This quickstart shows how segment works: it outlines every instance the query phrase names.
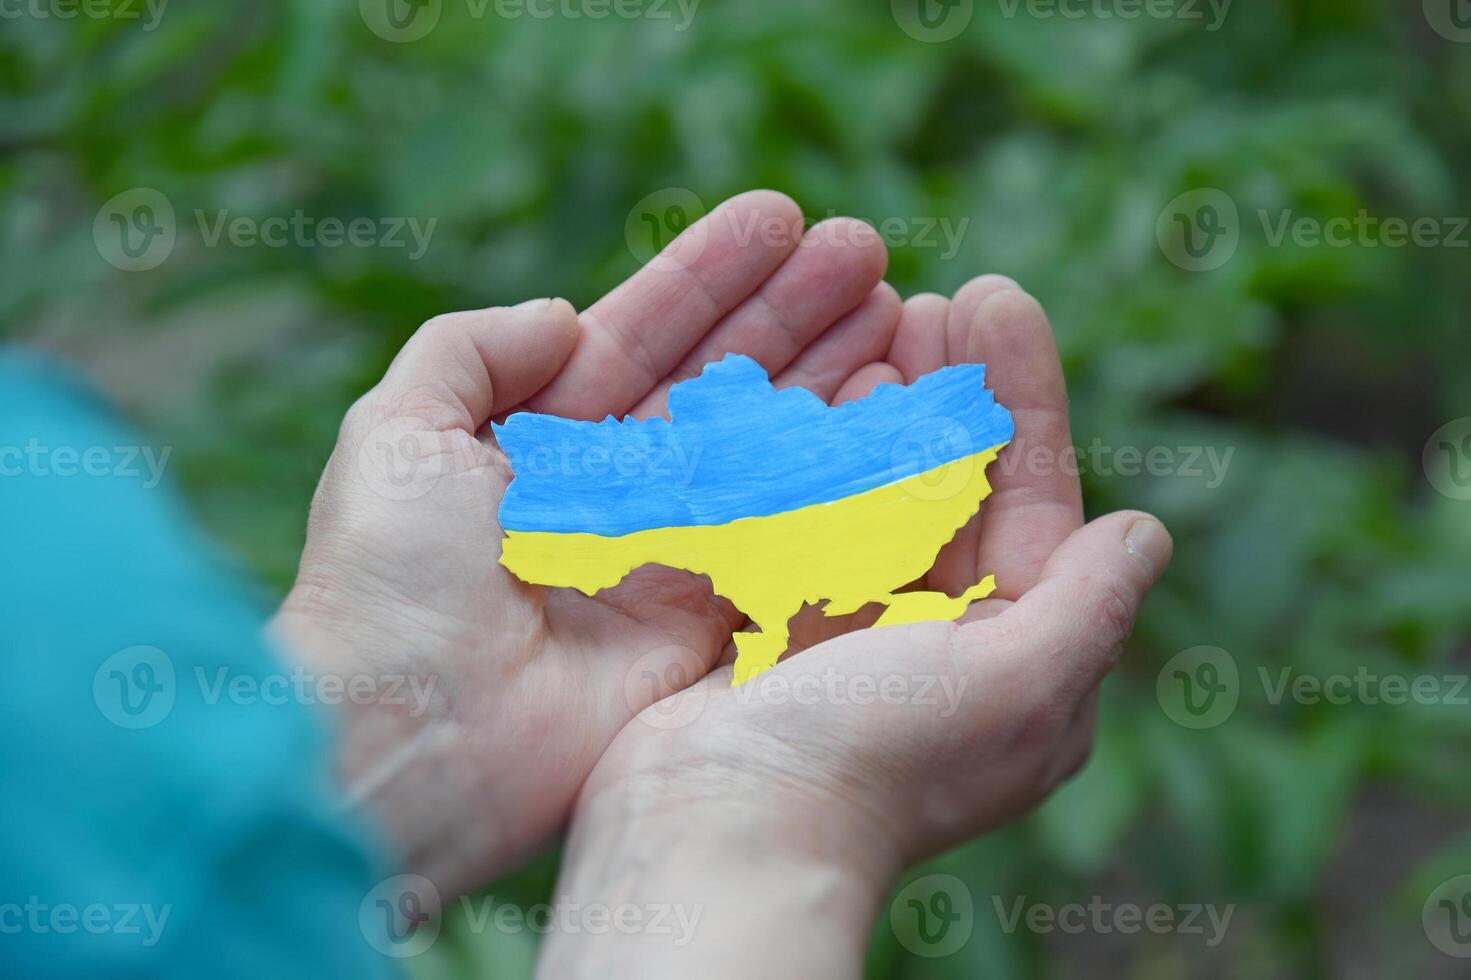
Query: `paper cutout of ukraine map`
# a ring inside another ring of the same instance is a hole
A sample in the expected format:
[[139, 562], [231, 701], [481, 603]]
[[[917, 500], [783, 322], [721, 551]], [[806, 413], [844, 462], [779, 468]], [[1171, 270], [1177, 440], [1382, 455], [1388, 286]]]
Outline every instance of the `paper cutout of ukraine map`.
[[991, 490], [984, 470], [1014, 435], [1012, 416], [984, 387], [984, 364], [943, 367], [906, 386], [883, 383], [861, 400], [834, 407], [802, 388], [774, 389], [762, 367], [745, 356], [731, 355], [669, 391], [669, 419], [578, 421], [531, 413], [516, 413], [493, 430], [515, 473], [498, 512], [505, 533], [501, 563], [526, 583], [577, 589], [591, 596], [647, 563], [708, 575], [715, 593], [727, 598], [750, 619], [754, 630], [735, 633], [735, 685], [771, 668], [788, 646], [788, 620], [806, 604], [821, 604], [827, 616], [847, 615], [874, 601], [888, 606], [874, 626], [954, 618], [994, 589], [993, 575], [954, 599], [940, 592], [896, 591], [920, 577]]

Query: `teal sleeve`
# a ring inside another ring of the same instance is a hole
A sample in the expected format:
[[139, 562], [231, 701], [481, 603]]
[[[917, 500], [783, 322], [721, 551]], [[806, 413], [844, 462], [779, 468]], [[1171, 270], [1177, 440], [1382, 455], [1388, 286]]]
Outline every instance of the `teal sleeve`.
[[165, 481], [166, 448], [147, 446], [56, 368], [0, 351], [0, 655], [5, 666], [0, 682], [0, 975], [33, 977], [378, 976], [393, 972], [359, 922], [364, 899], [386, 872], [369, 834], [346, 815], [332, 788], [323, 709], [300, 698], [260, 697], [292, 675], [262, 635], [263, 608], [190, 532]]

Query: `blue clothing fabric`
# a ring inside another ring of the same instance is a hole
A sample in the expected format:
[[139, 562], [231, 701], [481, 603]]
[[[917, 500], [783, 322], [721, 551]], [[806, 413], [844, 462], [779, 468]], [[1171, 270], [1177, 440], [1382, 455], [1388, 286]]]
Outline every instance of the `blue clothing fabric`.
[[0, 352], [0, 654], [5, 667], [0, 697], [0, 975], [32, 977], [380, 976], [395, 972], [359, 924], [363, 900], [387, 872], [369, 831], [347, 816], [333, 790], [324, 716], [300, 699], [233, 694], [220, 683], [250, 677], [238, 691], [290, 673], [262, 635], [264, 611], [185, 525], [176, 499], [159, 478], [168, 458], [114, 420], [108, 410], [57, 368], [20, 354]]

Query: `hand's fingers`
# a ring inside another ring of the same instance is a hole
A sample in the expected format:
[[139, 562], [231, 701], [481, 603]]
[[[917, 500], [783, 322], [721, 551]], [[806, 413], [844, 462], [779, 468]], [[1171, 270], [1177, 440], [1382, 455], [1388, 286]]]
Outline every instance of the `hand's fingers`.
[[[957, 292], [954, 302], [946, 304], [947, 320], [939, 326], [938, 351], [939, 363], [935, 364], [937, 340], [933, 335], [932, 312], [926, 319], [923, 334], [924, 366], [927, 371], [946, 364], [963, 363], [974, 346], [970, 335], [979, 331], [976, 319], [981, 304], [995, 294], [1006, 291], [1020, 291], [1021, 287], [1009, 277], [990, 274], [971, 279]], [[981, 513], [977, 512], [941, 551], [928, 578], [929, 587], [952, 594], [960, 593], [992, 570], [982, 572], [976, 567], [981, 533]], [[987, 384], [994, 387], [995, 372], [988, 365]], [[987, 476], [994, 482], [997, 464]], [[909, 346], [921, 346], [919, 342], [909, 341]]]
[[1036, 585], [1000, 616], [961, 625], [957, 639], [962, 649], [972, 649], [977, 657], [1004, 657], [1015, 669], [1036, 672], [1038, 698], [1069, 696], [1080, 701], [1113, 666], [1131, 630], [1142, 599], [1170, 563], [1173, 547], [1169, 533], [1155, 517], [1137, 512], [1120, 512], [1097, 519], [1071, 535], [1053, 554]]
[[844, 381], [860, 368], [883, 358], [890, 347], [902, 308], [897, 292], [888, 283], [880, 283], [862, 304], [829, 328], [788, 367], [772, 380], [776, 388], [801, 387], [830, 402]]
[[799, 241], [803, 215], [792, 199], [773, 191], [760, 190], [744, 193], [726, 201], [685, 231], [653, 261], [582, 313], [583, 336], [565, 370], [527, 406], [535, 411], [588, 420], [624, 414], [660, 382], [725, 314], [754, 292], [787, 258]]
[[912, 383], [920, 377], [944, 366], [947, 362], [947, 327], [951, 306], [950, 300], [937, 294], [929, 293], [914, 296], [904, 302], [901, 320], [886, 360], [900, 370], [906, 384]]
[[492, 416], [528, 398], [549, 382], [563, 366], [577, 343], [578, 323], [575, 311], [564, 299], [538, 299], [513, 307], [451, 313], [438, 316], [425, 323], [407, 342], [371, 394], [392, 411], [422, 416], [429, 424], [474, 432]]
[[788, 365], [829, 326], [863, 302], [881, 281], [887, 267], [887, 250], [880, 236], [868, 225], [851, 218], [836, 218], [817, 224], [803, 236], [802, 244], [760, 288], [720, 322], [634, 409], [635, 416], [646, 417], [664, 412], [669, 386], [699, 373], [703, 366], [733, 352], [749, 355], [773, 376]]
[[600, 602], [621, 612], [626, 617], [655, 628], [701, 649], [713, 646], [717, 648], [728, 642], [730, 633], [746, 624], [746, 617], [725, 597], [713, 593], [710, 578], [678, 568], [655, 564], [635, 568], [616, 584], [599, 592], [597, 597]]
[[[657, 665], [672, 660], [696, 665], [675, 688], [682, 688], [707, 673], [729, 642], [732, 631], [741, 627], [745, 618], [725, 599], [712, 595], [708, 581], [681, 570], [652, 564], [635, 570], [612, 588], [600, 592], [594, 604], [571, 591], [553, 590], [548, 595], [548, 608], [554, 616], [560, 611], [573, 614], [580, 624], [576, 640], [587, 647], [586, 659], [593, 670], [595, 685], [621, 693], [630, 670], [652, 668], [663, 673]], [[645, 645], [628, 643], [628, 622], [636, 621], [654, 629], [663, 637], [655, 655]]]
[[946, 327], [946, 349], [947, 363], [964, 363], [973, 346], [974, 326], [977, 314], [982, 304], [998, 293], [1013, 291], [1024, 292], [1019, 284], [1009, 277], [996, 274], [986, 274], [970, 280], [956, 292]]
[[872, 392], [878, 385], [886, 383], [903, 384], [904, 380], [899, 370], [892, 365], [884, 362], [876, 362], [859, 369], [842, 384], [832, 400], [833, 404], [837, 405], [863, 398]]
[[[978, 518], [972, 520], [943, 551], [932, 578], [935, 587], [954, 593], [993, 573], [997, 575], [997, 597], [1016, 599], [1030, 589], [1053, 550], [1083, 523], [1081, 494], [1070, 433], [1066, 388], [1055, 343], [1046, 315], [1036, 300], [1001, 277], [984, 277], [963, 288], [952, 308], [950, 350], [951, 360], [987, 363], [986, 382], [1000, 403], [1011, 411], [1015, 424], [1014, 439], [988, 471], [993, 489]], [[973, 311], [967, 331], [957, 331], [955, 321], [968, 309]]]
[[[877, 386], [884, 383], [905, 384], [945, 365], [945, 330], [949, 301], [933, 294], [915, 297], [903, 305], [902, 320], [889, 350], [890, 361], [872, 361], [852, 372], [829, 400], [836, 405], [866, 397]], [[790, 623], [793, 648], [804, 649], [850, 631], [870, 627], [882, 609], [870, 609], [854, 615], [828, 618], [818, 609], [804, 609]], [[896, 358], [904, 362], [904, 369], [891, 361]]]

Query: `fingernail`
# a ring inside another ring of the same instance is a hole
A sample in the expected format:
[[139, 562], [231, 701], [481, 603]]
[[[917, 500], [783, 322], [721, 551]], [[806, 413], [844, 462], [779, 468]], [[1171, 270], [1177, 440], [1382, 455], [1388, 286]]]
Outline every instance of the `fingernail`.
[[537, 312], [549, 306], [552, 301], [549, 297], [529, 300], [512, 307], [513, 310], [524, 312]]
[[1124, 539], [1126, 550], [1146, 567], [1152, 578], [1158, 578], [1170, 561], [1173, 548], [1172, 538], [1162, 524], [1152, 517], [1139, 518], [1131, 524]]

